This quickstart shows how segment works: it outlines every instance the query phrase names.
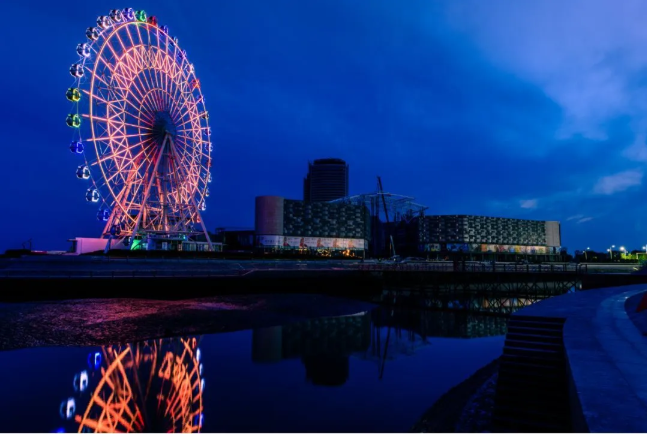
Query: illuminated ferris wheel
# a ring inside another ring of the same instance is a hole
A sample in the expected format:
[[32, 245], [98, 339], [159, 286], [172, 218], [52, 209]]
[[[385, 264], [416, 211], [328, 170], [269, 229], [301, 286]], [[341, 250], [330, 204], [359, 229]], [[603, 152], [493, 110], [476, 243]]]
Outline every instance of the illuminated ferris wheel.
[[177, 38], [171, 37], [167, 26], [159, 25], [155, 16], [148, 17], [144, 10], [114, 9], [108, 15], [98, 17], [96, 26], [86, 29], [86, 42], [78, 44], [76, 51], [80, 59], [69, 68], [75, 82], [65, 93], [72, 106], [66, 120], [74, 135], [69, 149], [81, 159], [75, 175], [88, 183], [85, 200], [98, 206], [97, 220], [106, 223], [101, 236], [128, 240], [137, 235], [152, 234], [183, 237], [203, 233], [211, 245], [200, 211], [205, 211], [209, 191], [212, 144], [207, 112], [199, 81], [185, 51], [180, 48]]

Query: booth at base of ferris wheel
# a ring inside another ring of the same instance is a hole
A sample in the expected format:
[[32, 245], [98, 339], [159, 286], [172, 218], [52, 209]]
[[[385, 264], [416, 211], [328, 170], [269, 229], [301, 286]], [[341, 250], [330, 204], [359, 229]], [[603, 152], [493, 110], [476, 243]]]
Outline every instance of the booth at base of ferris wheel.
[[[123, 240], [111, 240], [110, 250], [134, 250], [157, 251], [174, 251], [197, 252], [206, 252], [210, 251], [208, 242], [204, 241], [198, 241], [187, 239], [181, 236], [171, 236], [150, 234], [144, 236], [138, 235], [129, 243], [124, 243]], [[106, 238], [89, 238], [78, 237], [69, 240], [72, 244], [68, 252], [69, 253], [78, 255], [100, 251], [105, 251], [109, 240]], [[217, 252], [222, 251], [222, 243], [212, 243], [212, 251]]]

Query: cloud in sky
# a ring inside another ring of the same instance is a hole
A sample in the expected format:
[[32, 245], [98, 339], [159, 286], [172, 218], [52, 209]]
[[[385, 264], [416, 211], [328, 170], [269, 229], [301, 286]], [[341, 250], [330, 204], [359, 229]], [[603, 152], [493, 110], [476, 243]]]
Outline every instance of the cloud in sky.
[[628, 170], [623, 172], [607, 176], [600, 178], [593, 188], [593, 192], [597, 194], [609, 195], [624, 191], [631, 187], [638, 186], [642, 183], [643, 174], [641, 170]]
[[537, 199], [530, 199], [526, 200], [521, 200], [520, 203], [520, 207], [526, 209], [533, 209], [537, 208], [538, 204], [538, 203]]
[[636, 136], [634, 143], [623, 151], [623, 155], [629, 159], [634, 161], [643, 162], [647, 162], [647, 145], [646, 138], [647, 134], [643, 132], [639, 132]]
[[475, 41], [484, 51], [485, 55], [495, 63], [540, 87], [564, 109], [564, 116], [561, 128], [555, 131], [557, 139], [579, 134], [595, 139], [603, 139], [609, 137], [608, 122], [617, 116], [630, 116], [637, 130], [644, 132], [647, 127], [647, 89], [642, 79], [647, 63], [647, 29], [643, 19], [647, 14], [647, 3], [639, 0], [626, 0], [620, 4], [603, 0], [575, 0], [567, 2], [552, 0], [537, 2], [517, 2], [506, 0], [481, 1], [469, 0], [458, 2], [451, 2], [446, 10], [448, 19], [456, 28], [473, 36]]

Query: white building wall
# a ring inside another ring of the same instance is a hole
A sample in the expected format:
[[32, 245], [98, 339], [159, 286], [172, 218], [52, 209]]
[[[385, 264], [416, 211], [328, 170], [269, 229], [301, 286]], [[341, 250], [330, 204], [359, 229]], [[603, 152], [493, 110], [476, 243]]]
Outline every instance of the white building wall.
[[552, 247], [561, 247], [561, 232], [560, 223], [556, 221], [545, 221], [546, 229], [546, 240], [547, 246]]

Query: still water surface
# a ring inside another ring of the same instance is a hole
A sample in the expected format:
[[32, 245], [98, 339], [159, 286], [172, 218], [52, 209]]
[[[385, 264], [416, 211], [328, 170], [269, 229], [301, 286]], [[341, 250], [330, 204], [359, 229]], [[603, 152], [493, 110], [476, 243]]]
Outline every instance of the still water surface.
[[147, 341], [129, 344], [99, 347], [45, 347], [0, 352], [0, 423], [4, 432], [32, 432], [126, 430], [156, 432], [190, 430], [208, 432], [406, 432], [430, 406], [446, 392], [501, 354], [504, 340], [506, 318], [470, 314], [380, 308], [347, 316], [320, 318], [281, 326], [235, 332]]

